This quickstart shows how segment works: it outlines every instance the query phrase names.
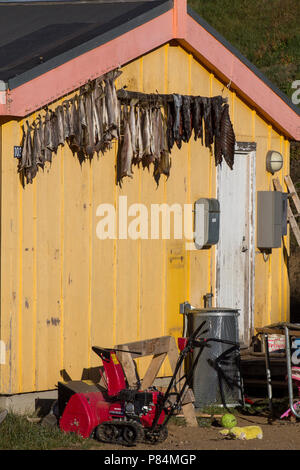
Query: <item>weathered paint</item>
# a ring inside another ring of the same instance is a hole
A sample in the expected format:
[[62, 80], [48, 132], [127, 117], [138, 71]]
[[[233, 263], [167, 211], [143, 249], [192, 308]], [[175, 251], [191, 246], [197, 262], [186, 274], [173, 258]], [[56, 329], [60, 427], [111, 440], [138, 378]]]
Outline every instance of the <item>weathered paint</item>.
[[[127, 196], [128, 205], [134, 202], [142, 202], [150, 209], [150, 203], [192, 203], [200, 197], [216, 197], [217, 189], [216, 168], [208, 150], [194, 140], [173, 151], [171, 174], [167, 182], [163, 176], [158, 189], [150, 171], [134, 168], [134, 179], [125, 180], [121, 189], [115, 185], [116, 144], [106, 155], [80, 165], [67, 146], [60, 148], [51, 165], [37, 175], [32, 185], [22, 188], [17, 173], [17, 163], [13, 156], [13, 146], [20, 143], [22, 120], [12, 120], [1, 125], [1, 339], [6, 343], [6, 364], [0, 366], [1, 393], [8, 394], [50, 389], [55, 387], [63, 372], [73, 379], [80, 379], [84, 370], [99, 365], [98, 357], [91, 351], [91, 345], [109, 347], [114, 344], [171, 334], [177, 337], [182, 332], [182, 317], [179, 313], [179, 303], [189, 299], [193, 305], [203, 306], [203, 296], [216, 286], [216, 249], [186, 252], [183, 240], [99, 240], [96, 235], [96, 226], [99, 220], [95, 212], [100, 203], [111, 203], [118, 210], [119, 196]], [[284, 175], [289, 173], [289, 143], [243, 102], [237, 94], [228, 89], [190, 54], [180, 47], [167, 44], [125, 65], [118, 81], [118, 88], [126, 84], [129, 89], [150, 92], [198, 94], [207, 96], [221, 93], [229, 98], [230, 110], [238, 141], [257, 141], [256, 168], [256, 190], [271, 189], [272, 181], [265, 169], [265, 157], [268, 149], [281, 150], [284, 155], [284, 166], [279, 175], [282, 185]], [[289, 319], [289, 288], [284, 249], [276, 249], [266, 262], [259, 251], [255, 251], [255, 326], [260, 326], [270, 321]], [[140, 361], [141, 374], [147, 363], [147, 358]], [[161, 373], [169, 373], [166, 366]], [[288, 248], [288, 236], [284, 244]]]

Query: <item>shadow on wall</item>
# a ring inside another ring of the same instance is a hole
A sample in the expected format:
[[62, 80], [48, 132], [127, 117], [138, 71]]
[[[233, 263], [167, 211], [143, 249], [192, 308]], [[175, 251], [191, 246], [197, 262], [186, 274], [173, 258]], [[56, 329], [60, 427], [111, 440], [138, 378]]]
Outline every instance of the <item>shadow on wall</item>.
[[297, 298], [291, 296], [291, 308], [290, 306], [291, 312], [291, 322], [294, 323], [300, 323], [300, 304], [299, 297]]

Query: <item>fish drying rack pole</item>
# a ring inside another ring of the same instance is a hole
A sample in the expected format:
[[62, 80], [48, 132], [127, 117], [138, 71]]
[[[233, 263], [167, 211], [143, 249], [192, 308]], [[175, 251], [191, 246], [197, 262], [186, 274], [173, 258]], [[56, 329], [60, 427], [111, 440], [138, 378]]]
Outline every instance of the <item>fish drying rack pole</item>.
[[[150, 94], [142, 93], [138, 92], [128, 91], [123, 88], [117, 91], [117, 96], [120, 101], [128, 103], [133, 99], [138, 99], [140, 103], [144, 102], [147, 104], [164, 104], [168, 102], [173, 102], [173, 94], [156, 94], [152, 93]], [[224, 104], [228, 102], [228, 98], [222, 98]], [[191, 98], [195, 97], [191, 95], [181, 95], [184, 96], [188, 96]]]

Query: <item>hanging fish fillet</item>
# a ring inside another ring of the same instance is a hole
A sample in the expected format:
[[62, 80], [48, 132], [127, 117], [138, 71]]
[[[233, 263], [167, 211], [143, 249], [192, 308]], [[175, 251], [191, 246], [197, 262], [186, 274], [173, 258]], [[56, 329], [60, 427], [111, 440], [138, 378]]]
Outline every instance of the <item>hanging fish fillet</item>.
[[194, 138], [195, 142], [198, 138], [201, 138], [203, 145], [203, 114], [202, 101], [201, 97], [196, 96], [198, 97], [194, 97], [193, 104], [192, 121], [192, 125], [194, 132]]
[[39, 137], [38, 135], [40, 149], [40, 153], [39, 158], [37, 162], [43, 169], [45, 161], [45, 156], [44, 137], [44, 133], [42, 119], [40, 115], [39, 115], [37, 119], [39, 123], [38, 130]]
[[220, 126], [221, 128], [222, 106], [223, 100], [221, 96], [212, 98], [212, 119], [213, 123], [214, 143], [214, 150], [215, 162], [216, 166], [222, 163], [222, 156], [221, 135], [221, 131]]
[[122, 73], [120, 70], [116, 70], [112, 72], [112, 91], [114, 110], [114, 119], [117, 126], [117, 139], [120, 135], [120, 103], [118, 99], [116, 90], [115, 81], [121, 74]]
[[231, 169], [233, 169], [234, 162], [235, 144], [236, 140], [235, 135], [229, 114], [229, 104], [224, 104], [221, 120], [221, 146], [223, 155], [226, 162]]
[[94, 132], [95, 140], [94, 144], [95, 144], [100, 141], [101, 141], [102, 136], [101, 123], [100, 125], [99, 115], [98, 115], [96, 102], [97, 90], [94, 88], [91, 93], [92, 109], [93, 116]]
[[153, 175], [155, 180], [158, 186], [161, 174], [164, 174], [168, 178], [170, 174], [171, 162], [171, 158], [169, 152], [162, 152], [160, 160], [155, 161], [154, 166], [154, 171]]
[[124, 106], [124, 113], [123, 117], [124, 121], [124, 135], [121, 143], [119, 152], [118, 157], [118, 180], [120, 184], [122, 180], [125, 176], [133, 177], [132, 168], [133, 152], [132, 145], [130, 128], [127, 107]]
[[141, 113], [140, 108], [141, 107], [137, 106], [136, 111], [136, 139], [135, 146], [136, 154], [133, 163], [139, 165], [142, 159], [144, 152], [143, 143], [142, 130]]
[[158, 159], [159, 146], [158, 137], [159, 139], [158, 128], [158, 110], [157, 108], [153, 108], [149, 110], [150, 126], [150, 154], [144, 159], [144, 163], [149, 169], [149, 165]]
[[63, 125], [64, 129], [64, 139], [65, 141], [69, 138], [71, 134], [70, 123], [71, 119], [70, 112], [70, 105], [69, 101], [65, 101], [63, 102], [64, 110], [64, 121]]
[[78, 103], [78, 97], [76, 96], [70, 101], [72, 102], [72, 106], [70, 114], [70, 128], [69, 145], [73, 154], [79, 152], [81, 150], [79, 138], [80, 138], [79, 122], [79, 117], [78, 106], [76, 106], [76, 103]]
[[87, 143], [87, 125], [85, 109], [84, 99], [82, 95], [79, 98], [79, 105], [78, 109], [79, 115], [79, 137], [80, 147], [85, 154], [85, 150]]
[[87, 129], [87, 144], [85, 149], [88, 156], [92, 156], [95, 150], [95, 145], [96, 141], [95, 136], [95, 129], [93, 120], [94, 120], [92, 105], [92, 101], [91, 92], [89, 92], [84, 95], [85, 99], [85, 109], [86, 113]]
[[110, 74], [106, 76], [105, 81], [105, 97], [108, 119], [108, 128], [110, 132], [112, 140], [114, 138], [118, 138], [118, 134], [117, 129], [118, 125], [116, 113], [116, 109], [114, 101], [113, 90], [114, 85], [112, 76]]
[[131, 138], [133, 153], [133, 158], [135, 158], [137, 154], [137, 146], [136, 148], [137, 140], [137, 130], [136, 123], [135, 106], [137, 102], [137, 100], [131, 100], [130, 104], [129, 119], [130, 130], [131, 134]]
[[24, 176], [25, 174], [27, 184], [31, 183], [37, 172], [37, 168], [33, 146], [33, 143], [31, 135], [32, 127], [30, 126], [28, 121], [26, 121], [27, 128], [26, 147], [26, 160], [24, 170]]
[[174, 102], [172, 101], [173, 102], [168, 102], [166, 107], [167, 121], [167, 132], [166, 130], [167, 136], [168, 148], [171, 153], [171, 151], [175, 143], [173, 130], [174, 126]]
[[191, 107], [191, 97], [187, 96], [183, 96], [182, 99], [182, 113], [183, 129], [182, 140], [185, 142], [189, 142], [192, 132], [192, 128]]
[[64, 146], [65, 141], [64, 136], [64, 111], [63, 106], [59, 105], [55, 110], [57, 118], [57, 122], [58, 140], [58, 145], [60, 145]]
[[209, 98], [202, 98], [203, 106], [203, 115], [205, 127], [205, 146], [209, 148], [211, 148], [211, 147], [213, 143], [213, 129], [212, 120], [211, 103], [211, 99]]
[[173, 127], [173, 131], [174, 139], [179, 149], [181, 148], [182, 144], [182, 118], [181, 114], [182, 102], [182, 96], [180, 95], [175, 94], [173, 95], [174, 99], [174, 103], [175, 117]]
[[45, 157], [45, 161], [51, 162], [52, 160], [52, 152], [54, 143], [53, 142], [53, 137], [52, 128], [50, 124], [50, 115], [48, 109], [46, 109], [46, 111], [44, 123], [44, 143]]
[[150, 111], [148, 107], [143, 109], [142, 122], [142, 135], [143, 143], [144, 155], [142, 156], [146, 156], [151, 155], [151, 136], [150, 131], [151, 133], [150, 126]]
[[44, 162], [42, 156], [42, 150], [41, 145], [39, 128], [37, 127], [37, 123], [34, 123], [33, 126], [34, 126], [33, 139], [33, 149], [34, 159], [37, 165], [41, 166], [42, 167], [44, 166]]
[[18, 172], [20, 172], [25, 168], [27, 156], [27, 144], [28, 134], [25, 130], [24, 125], [22, 125], [22, 139], [21, 144], [22, 150], [22, 154], [21, 158], [18, 163]]
[[53, 152], [57, 153], [58, 145], [59, 145], [58, 126], [58, 119], [55, 111], [50, 110], [50, 124], [52, 135], [53, 141], [52, 139], [53, 144], [53, 148], [50, 148], [50, 150], [55, 151]]

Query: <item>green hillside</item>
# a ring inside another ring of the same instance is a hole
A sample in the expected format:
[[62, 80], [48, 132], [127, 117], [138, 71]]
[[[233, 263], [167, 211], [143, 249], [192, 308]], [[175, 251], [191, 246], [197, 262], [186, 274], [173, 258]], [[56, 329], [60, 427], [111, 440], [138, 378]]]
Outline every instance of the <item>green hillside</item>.
[[188, 0], [188, 4], [201, 16], [265, 74], [274, 84], [290, 97], [293, 93], [292, 84], [296, 79], [300, 80], [300, 0]]

